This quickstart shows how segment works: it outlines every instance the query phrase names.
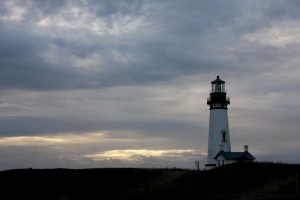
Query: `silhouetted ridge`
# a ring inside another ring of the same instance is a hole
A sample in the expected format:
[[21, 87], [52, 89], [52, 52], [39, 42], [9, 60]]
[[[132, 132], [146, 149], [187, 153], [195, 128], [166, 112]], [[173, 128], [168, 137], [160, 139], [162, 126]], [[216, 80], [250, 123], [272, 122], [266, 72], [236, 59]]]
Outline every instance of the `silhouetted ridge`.
[[120, 200], [127, 199], [145, 200], [152, 199], [179, 199], [183, 200], [196, 199], [220, 199], [224, 200], [241, 199], [297, 199], [297, 186], [296, 174], [300, 172], [300, 164], [252, 163], [236, 163], [238, 164], [229, 165], [208, 171], [203, 171], [176, 169], [76, 169], [29, 169], [9, 170], [0, 172], [1, 188], [1, 199], [39, 199], [48, 200], [70, 199], [88, 199]]

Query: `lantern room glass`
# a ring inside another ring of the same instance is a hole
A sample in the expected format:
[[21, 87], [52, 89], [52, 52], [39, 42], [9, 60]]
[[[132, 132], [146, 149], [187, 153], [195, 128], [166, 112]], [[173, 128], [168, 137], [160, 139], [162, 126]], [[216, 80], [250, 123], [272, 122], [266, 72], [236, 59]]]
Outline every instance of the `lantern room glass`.
[[215, 93], [220, 92], [225, 93], [225, 84], [223, 83], [216, 83], [212, 84], [212, 93]]

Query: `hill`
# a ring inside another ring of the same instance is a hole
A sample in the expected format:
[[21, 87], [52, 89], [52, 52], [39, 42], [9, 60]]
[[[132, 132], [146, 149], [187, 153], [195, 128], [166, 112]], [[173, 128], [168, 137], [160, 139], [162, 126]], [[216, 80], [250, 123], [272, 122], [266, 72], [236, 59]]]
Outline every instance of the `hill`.
[[208, 171], [201, 171], [177, 169], [135, 169], [133, 168], [119, 169], [29, 169], [9, 170], [0, 172], [1, 192], [0, 199], [21, 199], [66, 200], [75, 200], [79, 199], [90, 200], [98, 199], [105, 200], [122, 200], [126, 199], [135, 200], [166, 199], [179, 199], [183, 200], [196, 199], [223, 199], [221, 200], [243, 199], [247, 200], [254, 199], [299, 199], [299, 179], [296, 174], [300, 173], [300, 164], [260, 163], [239, 163], [218, 168]]

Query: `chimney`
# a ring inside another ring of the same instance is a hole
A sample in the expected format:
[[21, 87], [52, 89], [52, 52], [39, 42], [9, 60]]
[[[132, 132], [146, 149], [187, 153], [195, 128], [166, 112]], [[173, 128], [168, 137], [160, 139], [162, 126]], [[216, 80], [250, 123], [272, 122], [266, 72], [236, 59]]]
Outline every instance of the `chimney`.
[[220, 145], [220, 151], [224, 151], [224, 145]]
[[248, 145], [244, 145], [244, 152], [248, 152]]

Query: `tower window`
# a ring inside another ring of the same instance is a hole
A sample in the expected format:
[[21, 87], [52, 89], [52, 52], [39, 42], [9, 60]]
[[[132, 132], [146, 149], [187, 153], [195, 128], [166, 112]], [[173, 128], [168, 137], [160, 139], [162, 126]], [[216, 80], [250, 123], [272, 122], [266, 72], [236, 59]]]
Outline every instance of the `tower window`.
[[226, 139], [226, 131], [222, 131], [222, 142], [227, 142]]

